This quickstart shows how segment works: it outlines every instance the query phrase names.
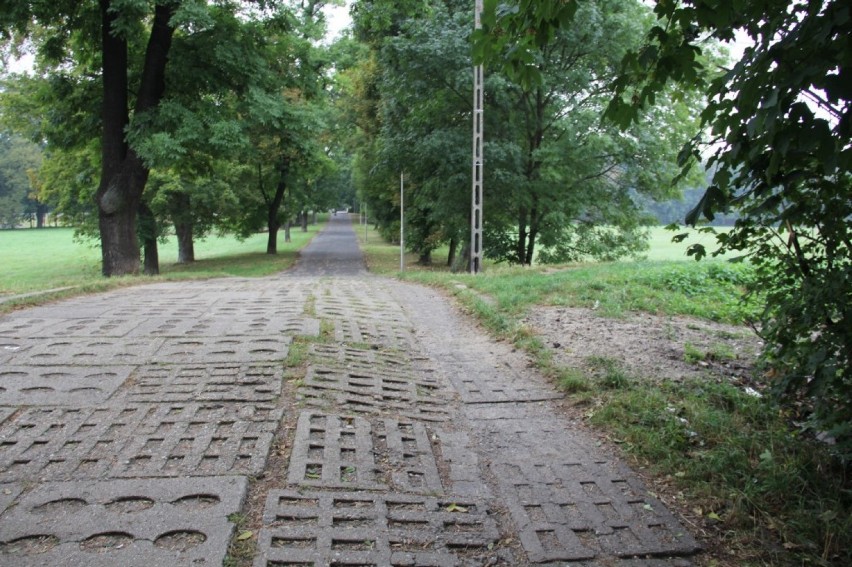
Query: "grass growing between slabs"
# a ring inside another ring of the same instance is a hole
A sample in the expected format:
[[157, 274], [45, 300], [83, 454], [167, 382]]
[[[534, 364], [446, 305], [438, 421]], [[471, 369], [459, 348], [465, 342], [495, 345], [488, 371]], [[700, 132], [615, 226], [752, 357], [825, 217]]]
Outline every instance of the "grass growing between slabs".
[[0, 303], [0, 313], [22, 306], [29, 306], [74, 295], [103, 291], [122, 286], [143, 284], [157, 281], [181, 279], [199, 279], [228, 276], [243, 277], [259, 277], [273, 274], [291, 267], [298, 258], [298, 252], [323, 228], [324, 223], [309, 226], [306, 233], [297, 228], [291, 231], [292, 243], [285, 243], [283, 232], [279, 233], [278, 255], [266, 255], [267, 233], [259, 233], [241, 241], [232, 236], [212, 236], [195, 241], [196, 262], [189, 264], [177, 264], [176, 242], [173, 238], [159, 245], [161, 275], [155, 277], [137, 276], [106, 278], [101, 276], [100, 249], [91, 242], [79, 242], [73, 238], [73, 229], [65, 228], [7, 230], [0, 233], [0, 297], [55, 290], [49, 293]]
[[[703, 377], [671, 381], [635, 374], [627, 363], [601, 358], [583, 369], [556, 366], [550, 350], [522, 320], [533, 306], [585, 307], [604, 317], [622, 317], [637, 310], [665, 316], [684, 316], [744, 326], [760, 309], [759, 297], [743, 303], [740, 295], [750, 275], [748, 265], [716, 261], [674, 260], [675, 248], [648, 253], [659, 260], [582, 264], [540, 268], [513, 268], [486, 264], [483, 275], [451, 274], [441, 265], [418, 267], [416, 255], [407, 255], [405, 274], [399, 274], [399, 247], [385, 243], [371, 230], [367, 247], [362, 243], [371, 270], [446, 289], [497, 338], [510, 341], [529, 352], [543, 373], [565, 390], [570, 400], [588, 422], [621, 447], [634, 464], [653, 474], [651, 485], [669, 505], [681, 510], [685, 521], [710, 549], [696, 560], [703, 565], [852, 565], [852, 488], [847, 469], [833, 459], [827, 447], [800, 433], [795, 424], [795, 416], [774, 404], [766, 392], [762, 395], [758, 368], [749, 387], [723, 376], [706, 373]], [[732, 356], [722, 343], [705, 351], [685, 343], [683, 360], [698, 367], [708, 360], [724, 360]]]

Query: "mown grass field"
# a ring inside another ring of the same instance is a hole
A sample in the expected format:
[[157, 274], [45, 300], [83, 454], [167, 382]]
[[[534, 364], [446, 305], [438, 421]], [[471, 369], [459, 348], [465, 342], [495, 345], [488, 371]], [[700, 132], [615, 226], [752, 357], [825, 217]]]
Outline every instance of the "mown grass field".
[[[407, 255], [404, 275], [399, 273], [399, 249], [369, 230], [366, 244], [363, 225], [357, 229], [371, 270], [446, 289], [498, 339], [510, 341], [529, 352], [541, 371], [565, 391], [572, 406], [584, 416], [586, 422], [623, 449], [626, 457], [648, 474], [651, 486], [670, 505], [678, 507], [693, 531], [701, 535], [708, 552], [695, 558], [698, 565], [852, 565], [852, 492], [847, 468], [833, 457], [829, 447], [800, 432], [795, 408], [778, 407], [767, 392], [766, 368], [756, 366], [749, 386], [717, 376], [662, 382], [655, 377], [638, 375], [629, 365], [599, 360], [600, 370], [592, 375], [586, 369], [558, 367], [541, 339], [523, 323], [523, 316], [534, 306], [592, 307], [601, 317], [621, 317], [636, 310], [669, 317], [685, 316], [739, 325], [755, 317], [761, 307], [759, 296], [742, 301], [743, 285], [748, 281], [750, 266], [717, 259], [697, 262], [685, 256], [686, 245], [670, 243], [672, 233], [659, 229], [652, 233], [652, 248], [645, 260], [546, 267], [516, 268], [486, 264], [483, 275], [450, 274], [444, 265], [446, 251], [436, 251], [433, 267], [416, 266], [417, 256]], [[684, 360], [699, 365], [719, 353], [685, 351]], [[709, 249], [713, 241], [711, 235], [698, 235]]]
[[[0, 230], [0, 298], [68, 287], [73, 288], [45, 295], [42, 299], [52, 299], [77, 293], [107, 289], [115, 286], [151, 282], [151, 278], [143, 276], [105, 279], [101, 275], [100, 250], [96, 243], [76, 240], [71, 228]], [[296, 261], [299, 249], [305, 246], [324, 225], [325, 216], [320, 215], [321, 224], [309, 226], [308, 233], [297, 228], [291, 231], [292, 243], [285, 243], [283, 230], [279, 235], [277, 255], [266, 255], [267, 233], [258, 233], [242, 241], [232, 236], [211, 236], [195, 241], [196, 262], [184, 265], [177, 264], [176, 241], [172, 238], [159, 245], [161, 279], [201, 278], [227, 276], [251, 277], [268, 275], [288, 268]], [[37, 303], [38, 297], [0, 303], [0, 312], [15, 306]]]

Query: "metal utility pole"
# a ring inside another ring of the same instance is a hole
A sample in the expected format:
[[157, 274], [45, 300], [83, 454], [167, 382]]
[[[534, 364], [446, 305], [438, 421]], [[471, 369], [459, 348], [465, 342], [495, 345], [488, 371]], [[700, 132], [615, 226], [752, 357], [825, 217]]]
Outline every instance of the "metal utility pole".
[[[481, 270], [482, 252], [482, 191], [483, 155], [483, 65], [475, 65], [474, 70], [473, 132], [472, 187], [471, 230], [470, 261], [470, 272], [475, 275]], [[481, 13], [483, 9], [483, 0], [475, 0], [475, 29], [481, 29]]]
[[400, 247], [400, 272], [404, 272], [404, 252], [405, 248], [404, 227], [404, 183], [403, 174], [401, 171], [400, 176]]

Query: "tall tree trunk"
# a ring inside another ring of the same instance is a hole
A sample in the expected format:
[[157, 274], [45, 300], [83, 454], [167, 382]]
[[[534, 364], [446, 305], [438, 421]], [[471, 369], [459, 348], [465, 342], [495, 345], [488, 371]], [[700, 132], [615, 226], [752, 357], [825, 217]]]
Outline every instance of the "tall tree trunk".
[[276, 221], [269, 224], [268, 229], [268, 233], [267, 248], [266, 253], [269, 255], [277, 255], [277, 234], [281, 224]]
[[525, 252], [527, 240], [527, 225], [528, 221], [527, 216], [527, 209], [522, 207], [518, 213], [518, 231], [515, 254], [517, 261], [521, 264], [525, 264]]
[[301, 228], [302, 232], [307, 232], [308, 230], [308, 219], [309, 221], [308, 213], [307, 211], [303, 211], [301, 217]]
[[288, 217], [288, 219], [285, 224], [285, 243], [290, 243], [291, 241], [291, 228], [292, 222]]
[[46, 216], [48, 212], [48, 206], [40, 203], [36, 203], [36, 228], [44, 228]]
[[268, 204], [268, 218], [267, 222], [268, 234], [267, 253], [272, 255], [277, 254], [277, 234], [281, 224], [279, 211], [285, 195], [287, 187], [287, 177], [289, 172], [290, 162], [289, 157], [283, 157], [279, 167], [279, 179], [276, 188], [275, 194]]
[[[140, 158], [128, 146], [125, 140], [125, 130], [129, 121], [128, 98], [128, 60], [126, 39], [112, 29], [118, 15], [110, 10], [112, 0], [100, 0], [102, 28], [103, 94], [102, 117], [102, 167], [100, 183], [95, 198], [99, 211], [99, 224], [102, 252], [102, 274], [108, 276], [139, 273], [140, 256], [136, 230], [137, 212], [149, 172]], [[165, 88], [165, 69], [174, 30], [169, 24], [174, 10], [173, 5], [156, 5], [135, 108], [137, 114], [155, 107], [161, 99]]]
[[453, 273], [465, 272], [470, 270], [470, 260], [471, 252], [469, 240], [465, 240], [460, 256], [457, 257], [451, 269]]
[[139, 204], [138, 217], [138, 227], [143, 246], [144, 255], [143, 270], [144, 275], [159, 275], [158, 246], [157, 239], [159, 232], [155, 216], [145, 201]]
[[429, 250], [424, 250], [420, 252], [418, 260], [418, 264], [423, 266], [427, 266], [432, 264], [432, 259], [431, 255], [432, 253], [431, 249], [427, 249]]
[[317, 213], [316, 211], [312, 211], [311, 218], [311, 225], [316, 225], [317, 223]]
[[191, 209], [192, 203], [189, 195], [182, 192], [173, 192], [169, 194], [169, 203], [171, 211], [171, 215], [175, 230], [178, 246], [178, 253], [177, 264], [183, 264], [193, 263], [195, 261], [194, 252], [194, 224], [192, 218]]
[[195, 262], [194, 248], [193, 223], [189, 221], [174, 224], [178, 243], [178, 255], [177, 264], [187, 264]]
[[458, 245], [458, 240], [456, 237], [452, 237], [449, 244], [449, 249], [447, 263], [447, 267], [452, 267], [454, 263], [457, 251]]

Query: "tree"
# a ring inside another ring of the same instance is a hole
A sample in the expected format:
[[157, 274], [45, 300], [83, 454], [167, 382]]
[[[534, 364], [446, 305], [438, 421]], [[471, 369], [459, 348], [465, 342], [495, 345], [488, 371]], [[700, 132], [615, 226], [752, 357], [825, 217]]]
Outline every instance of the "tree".
[[[654, 4], [658, 22], [648, 34], [646, 45], [625, 55], [607, 115], [624, 128], [640, 119], [662, 91], [673, 83], [701, 86], [708, 100], [697, 136], [682, 150], [679, 163], [687, 169], [702, 161], [712, 168], [712, 182], [698, 206], [687, 217], [686, 222], [696, 224], [701, 216], [712, 220], [718, 212], [734, 211], [740, 216], [731, 232], [717, 235], [719, 253], [736, 250], [756, 266], [754, 289], [766, 295], [759, 328], [767, 343], [763, 355], [771, 371], [773, 389], [782, 401], [805, 400], [809, 407], [809, 428], [828, 432], [837, 441], [838, 455], [852, 459], [852, 231], [852, 160], [850, 102], [852, 97], [848, 41], [852, 27], [849, 4], [833, 0], [744, 2], [732, 0], [687, 0], [679, 3], [660, 0]], [[558, 28], [568, 25], [579, 2], [540, 4], [524, 0], [518, 10], [490, 1], [486, 28], [477, 38], [477, 56], [490, 57], [503, 52], [517, 39], [510, 65], [522, 80], [535, 81], [527, 63], [534, 50], [548, 42]], [[700, 57], [707, 38], [730, 42], [739, 32], [752, 42], [731, 68], [711, 69]], [[695, 244], [689, 251], [700, 259], [707, 251]]]
[[678, 194], [680, 189], [669, 182], [675, 173], [674, 158], [697, 121], [695, 96], [690, 92], [666, 93], [669, 107], [656, 110], [654, 119], [623, 132], [601, 120], [621, 58], [630, 49], [641, 44], [643, 34], [650, 26], [649, 10], [638, 2], [600, 0], [584, 2], [575, 13], [573, 27], [557, 30], [548, 43], [542, 45], [531, 62], [540, 81], [506, 86], [506, 94], [492, 105], [503, 126], [495, 135], [504, 137], [506, 149], [514, 158], [507, 166], [515, 176], [507, 193], [498, 194], [496, 200], [504, 208], [491, 215], [487, 255], [521, 264], [532, 264], [538, 243], [542, 245], [539, 260], [550, 262], [576, 261], [585, 257], [612, 259], [643, 249], [645, 237], [640, 227], [649, 221], [632, 195], [638, 193], [659, 198]]
[[[40, 65], [61, 75], [70, 66], [100, 78], [100, 180], [93, 199], [97, 203], [102, 254], [102, 273], [107, 276], [138, 273], [140, 255], [137, 240], [136, 220], [151, 167], [125, 136], [145, 129], [148, 118], [160, 105], [166, 90], [166, 70], [175, 33], [191, 35], [209, 28], [214, 22], [213, 14], [221, 10], [233, 12], [238, 8], [234, 3], [218, 5], [190, 0], [149, 2], [141, 0], [105, 0], [80, 2], [35, 0], [25, 1], [0, 1], [0, 32], [7, 41], [22, 42], [27, 38], [36, 45]], [[140, 58], [131, 57], [142, 44]], [[253, 2], [262, 8], [272, 2]]]
[[37, 174], [42, 158], [41, 148], [16, 135], [0, 133], [0, 227], [15, 227], [22, 221], [25, 215], [34, 215], [39, 228], [43, 226], [47, 208], [39, 199]]
[[[530, 265], [541, 244], [540, 261], [565, 261], [587, 256], [611, 259], [642, 248], [641, 226], [645, 216], [629, 191], [665, 197], [678, 192], [668, 181], [677, 171], [673, 160], [696, 120], [693, 96], [687, 93], [669, 109], [657, 112], [655, 123], [634, 128], [626, 135], [600, 120], [610, 95], [607, 86], [616, 75], [621, 57], [631, 47], [639, 45], [650, 24], [650, 12], [637, 2], [602, 1], [586, 3], [576, 17], [581, 24], [572, 30], [562, 30], [537, 52], [534, 64], [541, 82], [521, 86], [510, 83], [498, 69], [486, 73], [486, 209], [485, 221], [486, 255], [499, 260]], [[398, 173], [404, 170], [408, 179], [408, 246], [427, 263], [433, 249], [448, 241], [452, 255], [458, 242], [467, 240], [470, 204], [470, 62], [467, 38], [471, 32], [469, 2], [446, 2], [433, 5], [427, 15], [398, 24], [396, 37], [386, 38], [376, 50], [375, 92], [379, 98], [376, 133], [367, 165], [373, 185], [364, 187], [372, 209], [388, 236], [398, 234]]]

